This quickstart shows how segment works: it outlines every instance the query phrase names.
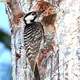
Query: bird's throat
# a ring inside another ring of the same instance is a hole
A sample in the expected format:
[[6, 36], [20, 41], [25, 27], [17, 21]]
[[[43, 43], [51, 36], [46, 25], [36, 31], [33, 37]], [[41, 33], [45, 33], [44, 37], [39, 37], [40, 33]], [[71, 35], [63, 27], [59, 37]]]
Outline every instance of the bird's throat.
[[25, 22], [28, 24], [29, 24], [32, 22], [30, 21]]

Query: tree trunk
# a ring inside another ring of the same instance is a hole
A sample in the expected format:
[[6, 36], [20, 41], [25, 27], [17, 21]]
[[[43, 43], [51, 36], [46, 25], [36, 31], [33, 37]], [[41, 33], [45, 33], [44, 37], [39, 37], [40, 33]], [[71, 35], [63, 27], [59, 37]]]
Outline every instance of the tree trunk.
[[[56, 29], [55, 33], [53, 33], [45, 32], [46, 41], [46, 45], [44, 45], [43, 53], [46, 53], [47, 56], [45, 57], [44, 56], [40, 54], [39, 59], [39, 68], [41, 80], [80, 80], [80, 70], [79, 72], [80, 66], [80, 35], [79, 37], [80, 31], [80, 27], [79, 29], [80, 23], [80, 0], [75, 0], [77, 1], [71, 0], [63, 0], [60, 4], [60, 0], [48, 0], [49, 2], [55, 6], [56, 6], [56, 10], [57, 16], [54, 24]], [[12, 29], [12, 37], [11, 35], [12, 41], [11, 39], [12, 47], [12, 57], [13, 73], [12, 71], [13, 80], [33, 80], [33, 78], [34, 76], [27, 58], [25, 55], [26, 55], [24, 48], [23, 34], [24, 30], [24, 23], [22, 18], [24, 15], [24, 14], [28, 13], [29, 10], [31, 5], [29, 4], [32, 4], [31, 0], [13, 0], [11, 3], [10, 1], [6, 7], [7, 11], [7, 13], [9, 16], [10, 22]], [[48, 49], [45, 48], [47, 47]], [[46, 26], [45, 28], [47, 28]], [[53, 49], [52, 47], [53, 45]], [[43, 58], [45, 59], [41, 59]], [[50, 44], [52, 45], [49, 45]], [[40, 62], [41, 60], [41, 63]]]

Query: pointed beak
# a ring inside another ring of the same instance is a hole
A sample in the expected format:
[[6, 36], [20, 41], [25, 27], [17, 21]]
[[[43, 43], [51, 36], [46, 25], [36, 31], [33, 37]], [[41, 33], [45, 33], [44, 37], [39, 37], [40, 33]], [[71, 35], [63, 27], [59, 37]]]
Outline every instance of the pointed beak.
[[37, 16], [39, 16], [45, 11], [38, 11], [37, 14]]

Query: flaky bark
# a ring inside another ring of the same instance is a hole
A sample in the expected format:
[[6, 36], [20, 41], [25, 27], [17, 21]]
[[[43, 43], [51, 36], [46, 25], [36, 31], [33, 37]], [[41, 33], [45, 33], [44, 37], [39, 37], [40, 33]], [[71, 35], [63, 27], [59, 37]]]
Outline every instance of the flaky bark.
[[[80, 35], [80, 27], [79, 29], [80, 23], [80, 0], [75, 0], [77, 1], [71, 0], [64, 0], [59, 4], [60, 0], [59, 2], [56, 0], [46, 0], [49, 1], [53, 6], [53, 3], [56, 8], [55, 9], [56, 14], [54, 16], [55, 17], [50, 19], [50, 16], [53, 17], [50, 15], [48, 16], [48, 14], [46, 13], [50, 12], [49, 8], [43, 9], [45, 10], [42, 16], [43, 17], [44, 24], [42, 23], [44, 25], [44, 29], [45, 33], [46, 43], [43, 45], [45, 46], [41, 48], [41, 52], [39, 56], [38, 57], [38, 63], [41, 79], [42, 80], [80, 80], [80, 70], [79, 72], [80, 66]], [[33, 76], [34, 77], [29, 64], [27, 57], [25, 57], [24, 43], [23, 39], [24, 23], [22, 17], [23, 19], [24, 14], [26, 14], [29, 10], [30, 9], [30, 4], [34, 5], [32, 4], [34, 3], [30, 0], [31, 1], [30, 2], [26, 2], [23, 0], [24, 1], [19, 3], [21, 3], [21, 6], [18, 2], [20, 1], [18, 0], [11, 0], [9, 1], [8, 2], [8, 6], [11, 10], [11, 14], [9, 16], [12, 28], [12, 47], [13, 65], [13, 80], [33, 80]], [[49, 23], [47, 25], [46, 27], [45, 23], [47, 21], [48, 23], [48, 17], [49, 17]], [[54, 13], [52, 12], [53, 13], [48, 13], [53, 15]], [[50, 21], [53, 19], [53, 23], [51, 22]], [[29, 7], [29, 8], [27, 8], [27, 4]], [[46, 15], [47, 17], [46, 20], [45, 19]], [[27, 9], [25, 9], [25, 5], [26, 7]], [[25, 0], [28, 1], [29, 1], [29, 0]], [[24, 3], [26, 4], [23, 4]]]

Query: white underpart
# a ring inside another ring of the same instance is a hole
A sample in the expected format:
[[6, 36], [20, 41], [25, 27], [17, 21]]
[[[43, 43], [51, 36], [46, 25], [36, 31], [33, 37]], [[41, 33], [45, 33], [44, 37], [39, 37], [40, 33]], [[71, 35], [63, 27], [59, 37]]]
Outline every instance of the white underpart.
[[31, 22], [32, 19], [33, 21], [34, 17], [33, 15], [30, 15], [26, 17], [25, 20], [27, 24]]

